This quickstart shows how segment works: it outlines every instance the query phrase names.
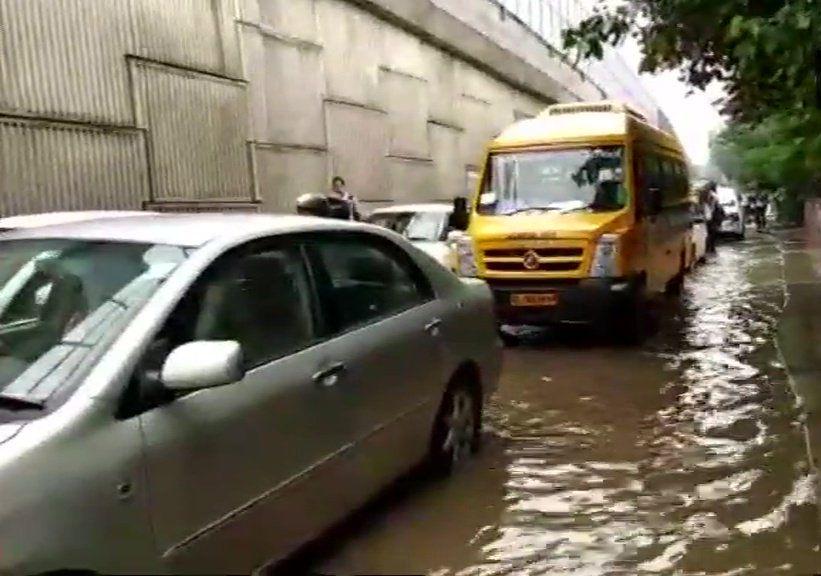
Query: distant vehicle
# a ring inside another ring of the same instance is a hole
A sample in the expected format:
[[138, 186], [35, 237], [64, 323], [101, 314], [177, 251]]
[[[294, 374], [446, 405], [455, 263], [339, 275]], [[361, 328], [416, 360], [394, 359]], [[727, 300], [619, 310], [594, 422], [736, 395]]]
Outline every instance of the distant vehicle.
[[704, 212], [702, 205], [697, 202], [692, 202], [690, 210], [691, 217], [690, 240], [690, 251], [688, 261], [688, 268], [692, 268], [703, 261], [706, 258], [708, 230]]
[[0, 495], [1, 574], [90, 573], [249, 573], [275, 562], [332, 525], [423, 459], [444, 473], [458, 467], [478, 445], [484, 400], [496, 389], [502, 351], [495, 328], [491, 292], [482, 281], [457, 278], [395, 235], [364, 224], [293, 216], [162, 214], [5, 232], [0, 239]]
[[0, 218], [0, 232], [18, 229], [26, 229], [46, 226], [104, 219], [131, 217], [153, 214], [151, 212], [133, 211], [69, 211], [67, 212], [54, 212], [23, 215]]
[[725, 215], [720, 231], [723, 234], [728, 234], [742, 240], [746, 235], [746, 212], [742, 195], [733, 188], [720, 186], [717, 190], [718, 199], [724, 211]]
[[404, 236], [413, 243], [447, 268], [455, 272], [458, 266], [455, 251], [447, 242], [449, 220], [453, 210], [452, 204], [426, 203], [428, 204], [417, 204], [397, 205], [375, 210], [368, 218], [368, 222], [390, 229]]

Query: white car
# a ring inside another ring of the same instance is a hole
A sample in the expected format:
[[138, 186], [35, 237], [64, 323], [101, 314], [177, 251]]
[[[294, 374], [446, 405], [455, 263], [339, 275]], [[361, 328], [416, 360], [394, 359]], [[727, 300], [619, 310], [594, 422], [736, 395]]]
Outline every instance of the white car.
[[134, 217], [153, 214], [152, 212], [136, 211], [66, 211], [64, 212], [54, 212], [13, 216], [0, 219], [0, 232], [12, 230], [36, 228], [47, 226], [116, 218]]
[[501, 368], [501, 347], [496, 333], [492, 294], [484, 282], [456, 277], [393, 233], [367, 225], [327, 219], [261, 215], [167, 214], [84, 222], [3, 232], [0, 244], [0, 574], [246, 574], [258, 572], [320, 534], [424, 459], [443, 473], [461, 465], [478, 446], [484, 402], [495, 391]]
[[743, 239], [746, 234], [746, 216], [743, 199], [741, 194], [733, 188], [727, 187], [717, 187], [717, 195], [720, 203], [724, 211], [725, 215], [720, 231], [723, 234], [729, 234], [734, 236], [739, 239]]
[[420, 204], [397, 205], [376, 210], [368, 217], [367, 222], [390, 229], [402, 235], [445, 267], [455, 272], [457, 268], [456, 254], [447, 241], [449, 230], [448, 223], [454, 207], [450, 204], [427, 203]]

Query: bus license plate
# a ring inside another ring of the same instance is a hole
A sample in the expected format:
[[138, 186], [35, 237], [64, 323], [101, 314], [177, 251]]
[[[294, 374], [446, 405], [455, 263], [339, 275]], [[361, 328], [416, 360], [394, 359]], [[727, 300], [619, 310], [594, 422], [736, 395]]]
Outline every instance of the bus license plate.
[[554, 292], [549, 293], [525, 294], [511, 294], [511, 305], [515, 307], [545, 307], [556, 306], [558, 303], [558, 294]]

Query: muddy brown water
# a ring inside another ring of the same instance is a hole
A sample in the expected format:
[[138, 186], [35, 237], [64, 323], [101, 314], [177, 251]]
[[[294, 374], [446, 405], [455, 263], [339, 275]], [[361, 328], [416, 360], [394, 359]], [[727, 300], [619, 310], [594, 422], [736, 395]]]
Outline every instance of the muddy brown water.
[[659, 329], [642, 348], [614, 348], [578, 335], [530, 333], [521, 347], [508, 350], [502, 382], [486, 413], [486, 442], [482, 453], [455, 477], [444, 481], [415, 480], [402, 486], [307, 552], [290, 568], [330, 574], [428, 574], [443, 575], [550, 574], [684, 574], [688, 575], [807, 574], [821, 572], [818, 513], [798, 408], [773, 339], [784, 296], [780, 253], [774, 241], [760, 236], [746, 243], [722, 245], [719, 255], [690, 275], [682, 298], [659, 303]]

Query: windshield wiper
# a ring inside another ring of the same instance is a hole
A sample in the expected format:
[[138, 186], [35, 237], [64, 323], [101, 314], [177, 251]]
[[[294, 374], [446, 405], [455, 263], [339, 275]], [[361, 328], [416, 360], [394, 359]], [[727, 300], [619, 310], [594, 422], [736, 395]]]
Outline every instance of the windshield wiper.
[[562, 210], [561, 213], [564, 214], [582, 211], [587, 210], [594, 212], [611, 212], [616, 211], [621, 209], [623, 207], [612, 205], [594, 205], [592, 204], [590, 205], [574, 207], [569, 209]]
[[39, 400], [13, 395], [8, 395], [0, 394], [0, 408], [5, 408], [13, 410], [43, 410], [45, 407], [45, 403]]
[[502, 213], [503, 216], [513, 215], [526, 212], [535, 211], [556, 211], [561, 209], [555, 206], [546, 206], [542, 207], [538, 206], [533, 207], [526, 207], [507, 212]]

